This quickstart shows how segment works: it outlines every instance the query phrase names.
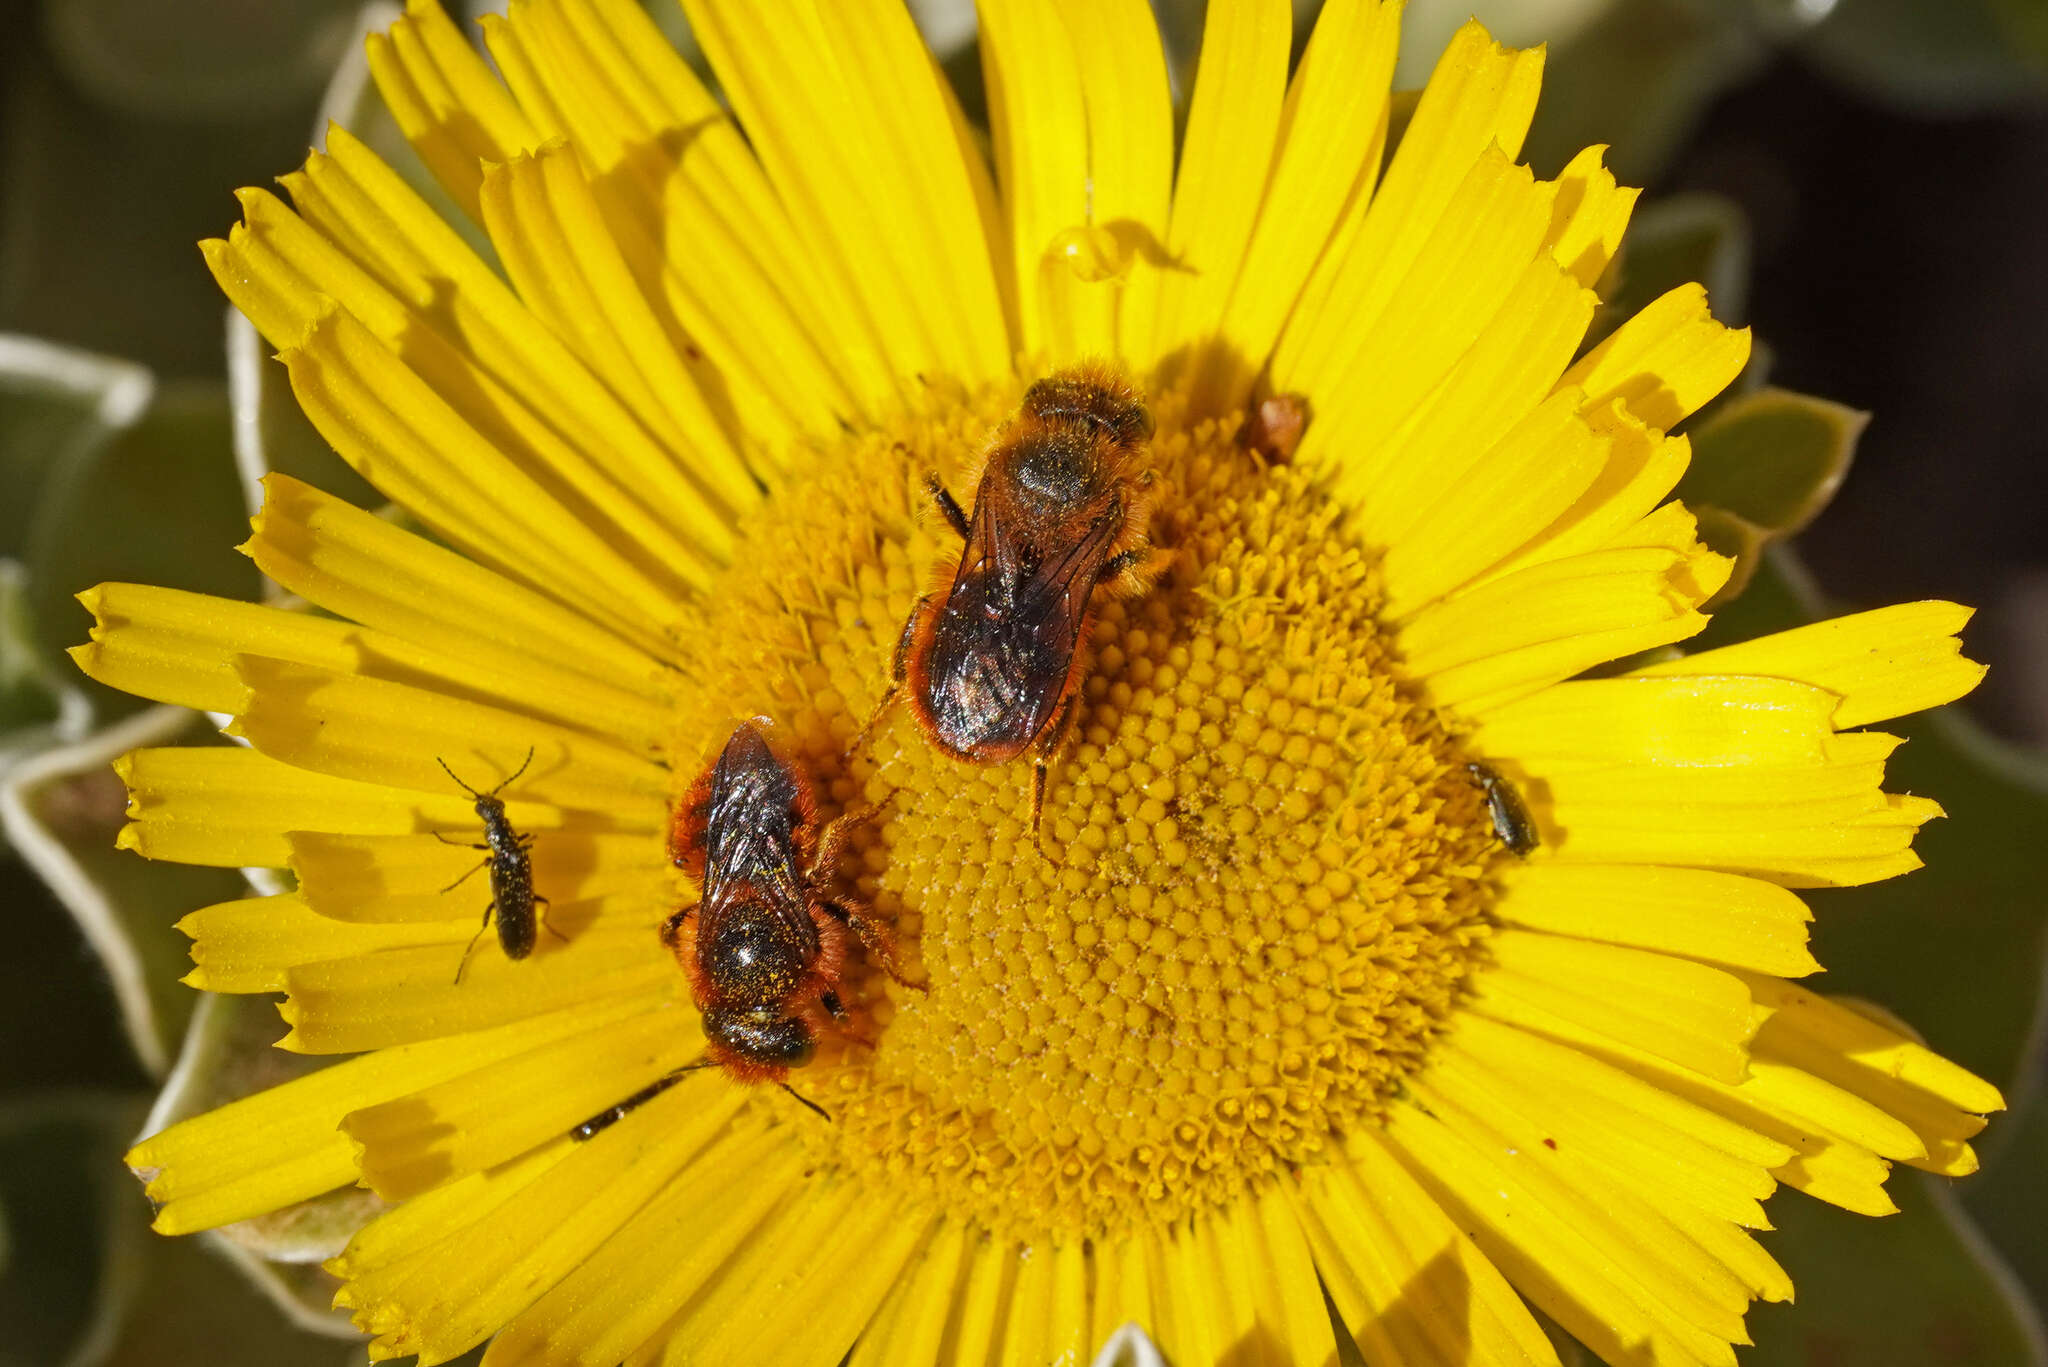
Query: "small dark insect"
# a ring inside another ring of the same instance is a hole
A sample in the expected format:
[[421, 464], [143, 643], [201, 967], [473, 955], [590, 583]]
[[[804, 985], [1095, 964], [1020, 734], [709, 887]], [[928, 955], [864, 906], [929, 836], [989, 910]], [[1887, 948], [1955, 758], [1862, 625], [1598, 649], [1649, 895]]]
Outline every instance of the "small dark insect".
[[772, 746], [765, 717], [741, 723], [677, 810], [671, 834], [671, 857], [702, 886], [701, 902], [677, 911], [662, 927], [662, 939], [689, 973], [694, 999], [703, 1017], [709, 1061], [739, 1081], [786, 1084], [788, 1072], [811, 1061], [818, 1032], [828, 1021], [857, 1041], [838, 993], [843, 978], [846, 933], [850, 929], [889, 976], [912, 987], [897, 968], [892, 935], [856, 899], [829, 889], [847, 834], [877, 809], [851, 811], [819, 829], [809, 783]]
[[1540, 833], [1533, 817], [1521, 794], [1493, 768], [1479, 761], [1471, 761], [1466, 764], [1467, 771], [1481, 788], [1495, 835], [1513, 853], [1525, 857], [1540, 845]]
[[1238, 444], [1260, 456], [1271, 465], [1288, 465], [1301, 442], [1311, 413], [1305, 396], [1292, 393], [1269, 396], [1248, 413], [1237, 435]]
[[[486, 793], [466, 784], [440, 757], [435, 760], [454, 781], [475, 799], [474, 809], [484, 826], [485, 844], [452, 841], [438, 831], [433, 834], [444, 843], [486, 851], [485, 858], [442, 891], [452, 891], [481, 868], [488, 868], [492, 899], [484, 911], [482, 928], [471, 940], [458, 965], [454, 981], [459, 984], [473, 950], [496, 918], [501, 947], [509, 960], [525, 959], [536, 943], [536, 906], [546, 906], [549, 900], [533, 892], [530, 851], [534, 835], [515, 831], [505, 814], [505, 803], [496, 795], [523, 774], [534, 754], [532, 747], [519, 769]], [[539, 914], [539, 923], [545, 927], [545, 913]], [[548, 932], [562, 938], [550, 925]]]
[[1145, 540], [1149, 476], [1138, 473], [1154, 424], [1132, 388], [1105, 369], [1083, 367], [1057, 372], [1028, 388], [1019, 411], [989, 441], [970, 519], [935, 475], [925, 485], [944, 518], [965, 543], [959, 558], [914, 608], [897, 644], [892, 683], [868, 727], [905, 691], [920, 729], [944, 754], [974, 763], [1003, 763], [1030, 751], [1035, 760], [1030, 829], [1039, 830], [1049, 762], [1072, 726], [1092, 622], [1091, 598], [1098, 586], [1118, 581], [1125, 592], [1141, 591], [1165, 561]]

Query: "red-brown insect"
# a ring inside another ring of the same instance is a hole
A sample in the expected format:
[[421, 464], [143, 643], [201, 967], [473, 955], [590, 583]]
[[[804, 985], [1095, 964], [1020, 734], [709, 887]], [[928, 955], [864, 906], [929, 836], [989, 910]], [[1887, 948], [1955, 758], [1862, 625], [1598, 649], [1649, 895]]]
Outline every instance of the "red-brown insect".
[[677, 810], [670, 855], [701, 884], [701, 901], [678, 911], [663, 925], [662, 938], [687, 971], [704, 1026], [709, 1060], [739, 1081], [780, 1083], [813, 1057], [817, 1033], [829, 1021], [849, 1035], [847, 1012], [839, 998], [849, 929], [890, 976], [901, 982], [891, 935], [858, 900], [830, 889], [836, 863], [851, 828], [875, 814], [873, 808], [847, 813], [820, 829], [807, 780], [773, 748], [765, 717], [741, 723]]
[[1238, 444], [1257, 454], [1269, 465], [1285, 465], [1290, 463], [1303, 438], [1310, 416], [1307, 399], [1303, 395], [1288, 393], [1267, 397], [1247, 414], [1237, 435]]
[[942, 752], [964, 761], [999, 764], [1032, 751], [1035, 758], [1031, 829], [1039, 829], [1049, 761], [1070, 728], [1092, 622], [1091, 599], [1097, 586], [1121, 579], [1127, 592], [1141, 590], [1160, 562], [1145, 538], [1149, 476], [1138, 473], [1154, 424], [1132, 388], [1106, 369], [1083, 367], [1061, 371], [1030, 386], [1018, 413], [994, 434], [986, 453], [970, 520], [936, 476], [927, 476], [927, 490], [965, 546], [958, 560], [915, 606], [898, 643], [892, 685], [875, 717], [905, 692], [920, 729]]

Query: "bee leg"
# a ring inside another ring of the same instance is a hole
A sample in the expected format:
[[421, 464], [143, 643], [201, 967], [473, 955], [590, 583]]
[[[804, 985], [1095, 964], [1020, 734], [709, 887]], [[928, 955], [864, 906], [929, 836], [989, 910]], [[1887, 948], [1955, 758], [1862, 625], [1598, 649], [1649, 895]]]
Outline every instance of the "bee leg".
[[[852, 1027], [852, 1018], [834, 990], [827, 989], [820, 992], [808, 1011], [813, 1012], [820, 1010], [828, 1017], [841, 1035], [852, 1042], [868, 1049], [876, 1047], [873, 1039]], [[815, 1023], [815, 1014], [811, 1017]]]
[[969, 538], [970, 522], [965, 513], [935, 473], [927, 473], [924, 482], [925, 491], [931, 497], [954, 532], [964, 541]]
[[882, 801], [848, 809], [825, 826], [820, 836], [816, 849], [804, 870], [805, 881], [815, 881], [832, 870], [836, 866], [850, 832], [861, 825], [874, 820], [895, 800], [898, 790], [893, 790]]
[[1053, 858], [1055, 853], [1045, 847], [1042, 828], [1042, 816], [1045, 796], [1049, 782], [1049, 769], [1052, 758], [1066, 741], [1076, 718], [1075, 701], [1078, 692], [1070, 687], [1035, 748], [1032, 797], [1029, 824], [1035, 846], [1043, 858]]
[[1142, 540], [1136, 545], [1105, 561], [1097, 576], [1096, 583], [1110, 587], [1112, 591], [1128, 597], [1141, 592], [1161, 575], [1172, 561], [1172, 552]]
[[[568, 938], [553, 927], [548, 918], [546, 910], [539, 910], [537, 913], [540, 926], [566, 946], [569, 942]], [[551, 905], [548, 898], [540, 896], [536, 896], [532, 899], [538, 908], [545, 908]]]
[[857, 754], [864, 748], [871, 734], [900, 694], [907, 677], [908, 656], [917, 623], [927, 608], [931, 595], [921, 596], [906, 621], [894, 650], [891, 667], [891, 683], [849, 746], [848, 755]]
[[919, 991], [927, 990], [926, 986], [906, 978], [900, 968], [893, 934], [888, 927], [841, 901], [828, 900], [820, 903], [820, 909], [849, 928], [880, 967], [896, 982]]
[[481, 928], [468, 944], [459, 963], [454, 979], [454, 984], [459, 985], [466, 967], [478, 944], [490, 929], [496, 906], [493, 901], [485, 909]]
[[678, 951], [681, 933], [688, 917], [696, 910], [696, 906], [689, 906], [676, 911], [663, 923], [660, 933], [660, 938], [664, 946], [673, 953]]

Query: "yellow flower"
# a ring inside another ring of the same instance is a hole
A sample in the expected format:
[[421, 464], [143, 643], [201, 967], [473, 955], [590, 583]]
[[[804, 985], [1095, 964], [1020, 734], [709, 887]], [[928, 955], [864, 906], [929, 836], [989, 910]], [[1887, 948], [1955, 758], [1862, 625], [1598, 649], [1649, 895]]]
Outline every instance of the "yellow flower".
[[[1677, 424], [1731, 381], [1749, 350], [1687, 287], [1579, 353], [1634, 200], [1587, 151], [1550, 182], [1516, 164], [1543, 61], [1463, 30], [1408, 118], [1388, 98], [1399, 6], [1330, 0], [1291, 81], [1287, 0], [1213, 0], [1178, 166], [1165, 69], [1145, 0], [985, 0], [981, 19], [994, 168], [895, 0], [685, 0], [733, 112], [718, 105], [629, 0], [531, 0], [484, 24], [496, 76], [428, 0], [370, 47], [373, 74], [427, 166], [490, 240], [490, 261], [344, 130], [205, 254], [225, 290], [277, 347], [312, 422], [423, 534], [276, 475], [245, 552], [311, 612], [103, 584], [83, 668], [119, 688], [231, 716], [239, 745], [130, 754], [131, 847], [150, 857], [291, 871], [291, 891], [194, 912], [195, 987], [285, 995], [286, 1049], [354, 1058], [169, 1128], [132, 1151], [168, 1234], [221, 1226], [360, 1180], [392, 1204], [331, 1263], [376, 1355], [445, 1360], [496, 1334], [491, 1364], [1073, 1362], [1133, 1318], [1180, 1364], [1329, 1360], [1334, 1309], [1372, 1364], [1556, 1362], [1531, 1303], [1611, 1362], [1732, 1363], [1748, 1304], [1792, 1289], [1752, 1231], [1777, 1183], [1875, 1215], [1892, 1161], [1957, 1175], [1997, 1093], [1871, 1011], [1809, 993], [1803, 888], [1900, 875], [1934, 802], [1881, 791], [1892, 737], [1856, 728], [1961, 696], [1981, 672], [1957, 653], [1963, 608], [1917, 603], [1623, 670], [1587, 671], [1692, 637], [1729, 570], [1668, 495], [1688, 462]], [[963, 471], [1031, 379], [1082, 357], [1109, 358], [1145, 390], [1156, 421], [1151, 537], [1174, 557], [1157, 586], [1100, 608], [1074, 743], [1053, 764], [1042, 857], [1026, 824], [1030, 766], [969, 767], [938, 755], [899, 709], [848, 753], [888, 684], [896, 635], [952, 535], [923, 505], [927, 469], [971, 495]], [[845, 861], [928, 992], [891, 985], [856, 954], [846, 993], [874, 1047], [834, 1039], [788, 1095], [698, 1070], [588, 1140], [571, 1131], [702, 1053], [697, 1011], [655, 927], [692, 896], [667, 861], [669, 809], [741, 716], [768, 713], [833, 810], [897, 795]], [[479, 789], [501, 781], [554, 933], [517, 961], [485, 941], [454, 980], [489, 896], [471, 869], [479, 817], [443, 765]], [[1266, 395], [1297, 396], [1311, 417], [1291, 461], [1248, 450], [1241, 415]], [[1541, 843], [1524, 858], [1502, 847], [1475, 772], [1526, 798]]]

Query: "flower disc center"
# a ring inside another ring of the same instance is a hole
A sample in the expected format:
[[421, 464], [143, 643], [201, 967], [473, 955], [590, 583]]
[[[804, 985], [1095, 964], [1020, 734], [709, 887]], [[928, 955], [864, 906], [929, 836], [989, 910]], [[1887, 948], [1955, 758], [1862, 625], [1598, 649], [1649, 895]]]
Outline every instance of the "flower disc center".
[[823, 454], [802, 486], [777, 491], [688, 637], [703, 644], [696, 675], [681, 691], [674, 763], [680, 790], [737, 717], [766, 712], [817, 779], [825, 811], [896, 795], [853, 842], [841, 873], [897, 931], [907, 971], [927, 992], [892, 985], [855, 952], [846, 995], [874, 1049], [846, 1043], [791, 1080], [833, 1115], [829, 1126], [801, 1117], [819, 1160], [1018, 1237], [1083, 1234], [1168, 1220], [1231, 1198], [1377, 1112], [1447, 1016], [1485, 933], [1492, 840], [1476, 792], [1434, 713], [1396, 679], [1370, 555], [1346, 541], [1337, 511], [1298, 469], [1266, 467], [1235, 443], [1236, 419], [1189, 424], [1175, 395], [1154, 400], [1152, 539], [1175, 558], [1149, 593], [1123, 601], [1102, 590], [1074, 737], [1052, 765], [1041, 854], [1028, 831], [1031, 762], [976, 767], [938, 754], [898, 704], [859, 755], [845, 752], [887, 686], [896, 640], [916, 598], [951, 567], [960, 542], [922, 503], [922, 474], [935, 469], [966, 506], [974, 493], [958, 476], [1017, 395], [946, 404]]

